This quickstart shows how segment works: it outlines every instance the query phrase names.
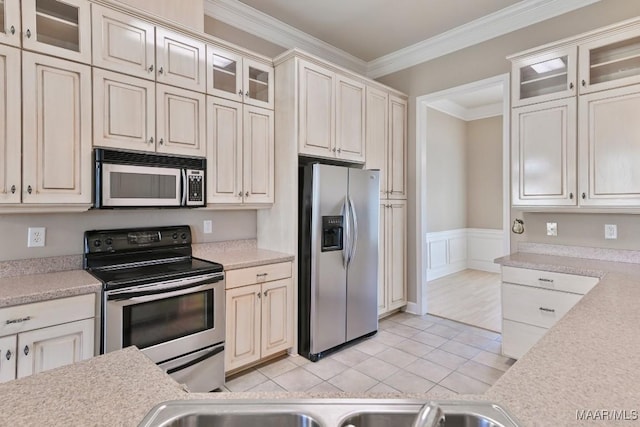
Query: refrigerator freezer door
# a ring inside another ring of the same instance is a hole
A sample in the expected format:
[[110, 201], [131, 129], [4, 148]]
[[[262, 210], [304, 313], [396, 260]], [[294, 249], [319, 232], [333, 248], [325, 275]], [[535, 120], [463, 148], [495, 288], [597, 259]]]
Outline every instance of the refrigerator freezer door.
[[310, 352], [316, 354], [341, 344], [345, 343], [346, 319], [346, 269], [343, 263], [343, 251], [321, 251], [322, 245], [321, 239], [323, 220], [323, 216], [339, 216], [346, 209], [344, 205], [346, 200], [348, 179], [348, 169], [326, 165], [314, 164], [313, 169], [313, 184], [311, 230], [312, 235], [311, 246], [311, 263]]
[[377, 330], [378, 326], [377, 306], [378, 284], [378, 244], [379, 222], [379, 171], [349, 169], [349, 180], [348, 197], [351, 201], [352, 208], [350, 229], [352, 233], [351, 246], [352, 251], [347, 273], [347, 301], [346, 340], [349, 341]]

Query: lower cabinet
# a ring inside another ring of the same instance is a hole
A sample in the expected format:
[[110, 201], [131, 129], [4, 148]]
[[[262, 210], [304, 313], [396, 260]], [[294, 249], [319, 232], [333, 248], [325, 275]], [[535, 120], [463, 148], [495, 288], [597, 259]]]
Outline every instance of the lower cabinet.
[[[231, 271], [227, 273], [226, 308], [226, 326], [225, 371], [232, 371], [288, 349], [293, 346], [293, 286], [291, 276], [291, 262], [282, 263]], [[251, 280], [253, 284], [246, 284]]]
[[381, 200], [380, 211], [378, 284], [378, 316], [399, 308], [407, 304], [406, 281], [406, 200]]
[[95, 309], [95, 294], [85, 295], [4, 308], [0, 310], [0, 336], [0, 372], [0, 382], [4, 382], [63, 366], [93, 357], [94, 353]]
[[504, 266], [502, 270], [502, 314], [503, 318], [502, 329], [502, 352], [505, 356], [517, 359], [521, 357], [559, 320], [594, 286], [598, 283], [598, 278], [510, 267]]

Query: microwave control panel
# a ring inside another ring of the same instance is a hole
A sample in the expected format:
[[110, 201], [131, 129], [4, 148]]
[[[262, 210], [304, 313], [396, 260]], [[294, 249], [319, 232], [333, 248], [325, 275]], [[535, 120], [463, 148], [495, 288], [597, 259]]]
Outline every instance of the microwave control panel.
[[203, 171], [197, 170], [187, 170], [188, 183], [187, 188], [188, 193], [187, 198], [187, 205], [204, 205], [204, 175]]

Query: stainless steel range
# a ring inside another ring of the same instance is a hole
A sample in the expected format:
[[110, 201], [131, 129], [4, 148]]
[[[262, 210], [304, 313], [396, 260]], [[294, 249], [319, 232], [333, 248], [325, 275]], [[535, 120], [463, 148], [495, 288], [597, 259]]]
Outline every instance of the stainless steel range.
[[219, 264], [192, 257], [190, 226], [86, 231], [84, 237], [84, 268], [103, 282], [101, 329], [101, 354], [134, 345], [165, 370], [177, 381], [187, 385], [191, 391], [206, 392], [221, 387], [224, 383], [225, 291], [223, 267]]

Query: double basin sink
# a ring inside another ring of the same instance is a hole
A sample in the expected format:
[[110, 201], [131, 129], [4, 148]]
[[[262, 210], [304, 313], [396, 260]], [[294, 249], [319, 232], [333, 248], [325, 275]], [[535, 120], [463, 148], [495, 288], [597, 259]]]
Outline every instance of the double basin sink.
[[[189, 400], [165, 402], [154, 407], [141, 422], [140, 427], [253, 427], [412, 427], [417, 416], [426, 401], [414, 399], [298, 399], [268, 400]], [[444, 413], [444, 427], [515, 427], [519, 425], [507, 411], [498, 405], [489, 402], [477, 401], [434, 401]]]

